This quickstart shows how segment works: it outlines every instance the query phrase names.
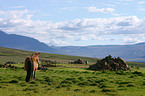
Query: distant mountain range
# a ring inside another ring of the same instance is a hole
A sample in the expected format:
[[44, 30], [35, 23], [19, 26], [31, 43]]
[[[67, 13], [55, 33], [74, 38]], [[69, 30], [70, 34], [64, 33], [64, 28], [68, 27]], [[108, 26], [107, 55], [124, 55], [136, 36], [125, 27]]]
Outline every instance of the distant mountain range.
[[144, 62], [145, 62], [145, 43], [137, 43], [139, 44], [129, 45], [101, 45], [85, 46], [71, 46], [59, 47], [55, 47], [55, 49], [64, 51], [68, 54], [66, 55], [82, 56], [91, 57], [99, 58], [103, 58], [108, 55], [112, 55], [114, 57], [121, 57], [126, 60], [129, 61]]
[[14, 34], [6, 34], [5, 32], [1, 31], [0, 32], [0, 47], [12, 48], [25, 50], [34, 51], [38, 51], [50, 53], [61, 54], [68, 55], [81, 56], [88, 57], [103, 58], [108, 55], [112, 55], [114, 57], [119, 57], [119, 56], [126, 60], [130, 61], [145, 62], [145, 43], [140, 43], [132, 45], [102, 45], [84, 46], [67, 46], [61, 47], [53, 46], [53, 47], [39, 41], [33, 38], [28, 37], [24, 36], [22, 36]]

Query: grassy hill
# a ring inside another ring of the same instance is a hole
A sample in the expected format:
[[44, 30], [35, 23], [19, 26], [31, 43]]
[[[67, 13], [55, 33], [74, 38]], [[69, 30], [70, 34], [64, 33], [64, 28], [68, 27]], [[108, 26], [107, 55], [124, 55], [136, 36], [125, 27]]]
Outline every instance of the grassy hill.
[[[8, 61], [13, 61], [19, 63], [24, 62], [26, 58], [27, 57], [28, 57], [33, 53], [35, 52], [31, 51], [28, 51], [15, 49], [0, 47], [0, 64], [3, 64]], [[97, 63], [95, 62], [99, 59], [97, 58], [93, 58], [85, 57], [75, 56], [61, 55], [57, 54], [43, 53], [41, 51], [39, 58], [40, 56], [40, 61], [43, 60], [50, 60], [58, 62], [62, 64], [68, 64], [69, 62], [73, 62], [74, 60], [81, 59], [86, 60], [90, 63], [88, 64], [92, 64]]]
[[[33, 51], [28, 51], [15, 49], [9, 48], [0, 47], [0, 64], [3, 64], [9, 61], [15, 61], [13, 62], [21, 63], [25, 61], [26, 57], [28, 57], [33, 53], [35, 52]], [[89, 62], [89, 66], [91, 64], [95, 64], [99, 58], [84, 57], [76, 56], [62, 55], [58, 54], [42, 53], [41, 51], [39, 58], [40, 56], [40, 61], [45, 60], [49, 60], [59, 62], [61, 64], [69, 64], [67, 63], [72, 62], [78, 59], [80, 59], [87, 60]], [[145, 63], [133, 62], [127, 62], [128, 65], [132, 66], [132, 65], [134, 66], [145, 67]]]

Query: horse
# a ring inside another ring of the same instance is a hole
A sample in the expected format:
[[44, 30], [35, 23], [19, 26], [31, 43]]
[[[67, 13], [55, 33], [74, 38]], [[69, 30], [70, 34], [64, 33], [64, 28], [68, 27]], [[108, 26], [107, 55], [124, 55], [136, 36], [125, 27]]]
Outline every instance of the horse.
[[[35, 75], [38, 67], [39, 61], [39, 54], [41, 53], [33, 53], [31, 56], [26, 58], [25, 60], [25, 64], [24, 68], [27, 72], [26, 79], [25, 78], [26, 82], [30, 82], [30, 78], [31, 78], [33, 79], [31, 80], [35, 80]], [[31, 76], [32, 76], [33, 77], [31, 77]]]

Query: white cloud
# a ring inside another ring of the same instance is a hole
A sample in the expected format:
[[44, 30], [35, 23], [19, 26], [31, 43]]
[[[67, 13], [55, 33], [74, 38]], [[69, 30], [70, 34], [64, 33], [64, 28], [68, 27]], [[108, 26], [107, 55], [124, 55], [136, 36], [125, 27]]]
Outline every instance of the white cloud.
[[104, 8], [98, 9], [95, 7], [89, 7], [87, 8], [89, 12], [98, 12], [109, 13], [115, 11], [115, 9], [111, 8]]
[[51, 39], [50, 42], [46, 43], [53, 46], [54, 45], [62, 45], [65, 44], [63, 45], [68, 44], [68, 42], [55, 40], [56, 39]]
[[133, 0], [117, 0], [120, 1], [135, 1]]
[[142, 42], [144, 41], [137, 39], [139, 38], [123, 38], [123, 39], [126, 45], [127, 44], [133, 44]]
[[122, 35], [128, 39], [123, 39], [122, 42], [139, 42], [145, 40], [145, 38], [142, 37], [145, 36], [145, 19], [140, 19], [135, 16], [120, 17], [108, 18], [109, 19], [104, 18], [100, 18], [90, 19], [86, 18], [82, 19], [77, 19], [70, 21], [68, 21], [53, 23], [50, 21], [35, 21], [31, 19], [33, 15], [30, 11], [26, 10], [22, 10], [24, 11], [10, 11], [4, 12], [6, 11], [0, 11], [0, 29], [8, 33], [23, 35], [35, 38], [41, 41], [42, 42], [48, 43], [52, 45], [69, 45], [69, 40], [74, 41], [78, 40], [81, 41], [96, 40], [100, 41], [111, 40], [116, 37], [114, 36], [118, 36]]
[[145, 2], [145, 1], [142, 1], [137, 3], [141, 4], [144, 4]]
[[26, 6], [13, 6], [15, 7], [11, 7], [14, 8], [24, 8]]

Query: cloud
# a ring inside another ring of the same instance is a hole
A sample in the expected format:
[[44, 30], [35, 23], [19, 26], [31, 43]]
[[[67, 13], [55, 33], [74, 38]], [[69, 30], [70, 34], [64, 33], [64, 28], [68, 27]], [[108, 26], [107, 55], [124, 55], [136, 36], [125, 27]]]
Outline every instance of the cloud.
[[14, 8], [24, 8], [26, 6], [13, 6], [15, 7], [11, 7]]
[[[59, 22], [53, 23], [50, 21], [42, 21], [38, 20], [36, 21], [32, 20], [33, 16], [33, 12], [26, 10], [22, 10], [24, 11], [0, 11], [0, 30], [2, 30], [8, 33], [13, 34], [23, 35], [35, 38], [42, 42], [44, 42], [51, 45], [72, 45], [68, 43], [71, 41], [78, 42], [83, 42], [91, 40], [104, 41], [108, 41], [113, 42], [110, 40], [116, 40], [129, 43], [136, 42], [145, 41], [145, 37], [144, 39], [145, 34], [144, 29], [145, 31], [145, 19], [140, 19], [135, 16], [118, 17], [110, 18], [95, 18], [91, 19], [86, 18], [82, 19], [77, 19], [69, 21]], [[121, 36], [128, 39], [116, 39], [116, 38]]]
[[142, 2], [138, 2], [138, 4], [144, 4], [145, 2], [145, 1], [140, 1]]
[[79, 7], [64, 7], [59, 9], [63, 10], [67, 10], [74, 11]]
[[56, 39], [51, 39], [51, 41], [46, 44], [48, 44], [52, 46], [54, 46], [55, 44], [55, 46], [59, 45], [68, 44], [68, 42], [55, 40]]
[[135, 1], [133, 0], [117, 0], [120, 1]]
[[111, 8], [104, 8], [98, 9], [95, 7], [89, 7], [87, 8], [89, 12], [98, 12], [109, 13], [115, 11], [115, 9]]
[[137, 39], [139, 38], [123, 38], [123, 39], [126, 45], [127, 44], [133, 44], [142, 42], [144, 41]]

